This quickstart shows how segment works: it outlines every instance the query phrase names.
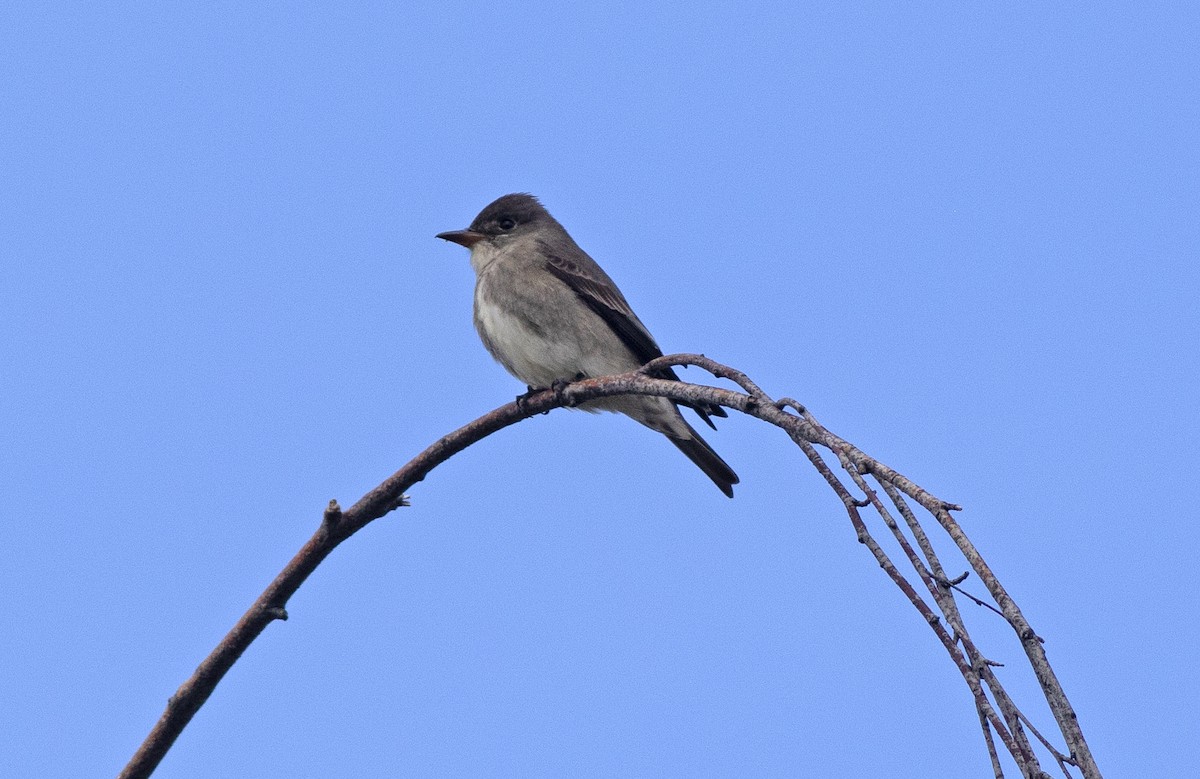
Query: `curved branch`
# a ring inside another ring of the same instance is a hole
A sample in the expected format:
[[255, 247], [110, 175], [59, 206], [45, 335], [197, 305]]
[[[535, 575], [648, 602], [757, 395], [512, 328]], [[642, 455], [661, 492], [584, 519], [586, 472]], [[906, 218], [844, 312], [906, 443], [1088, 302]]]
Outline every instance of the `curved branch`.
[[[961, 508], [940, 499], [824, 428], [803, 406], [789, 399], [773, 400], [742, 372], [695, 354], [662, 356], [635, 372], [579, 381], [536, 393], [500, 407], [439, 439], [343, 512], [333, 500], [314, 534], [169, 700], [165, 710], [120, 777], [130, 779], [149, 776], [228, 670], [272, 621], [287, 619], [286, 603], [318, 565], [341, 543], [373, 521], [408, 503], [405, 492], [447, 459], [490, 434], [532, 416], [601, 397], [631, 394], [659, 396], [690, 405], [723, 405], [781, 428], [793, 439], [842, 501], [859, 538], [936, 634], [971, 689], [997, 776], [1001, 775], [992, 737], [993, 730], [1026, 777], [1042, 773], [1021, 724], [1028, 721], [991, 672], [991, 664], [971, 641], [931, 543], [902, 496], [913, 500], [935, 518], [976, 572], [1020, 638], [1067, 745], [1069, 758], [1046, 744], [1059, 764], [1076, 765], [1087, 778], [1100, 776], [1074, 714], [1046, 658], [1041, 641], [950, 513]], [[872, 506], [897, 538], [923, 586], [930, 592], [941, 616], [920, 596], [871, 535], [859, 509]], [[742, 392], [652, 377], [663, 368], [694, 365], [737, 385]], [[911, 545], [875, 490], [864, 480], [868, 474], [879, 483], [904, 519], [918, 546]], [[821, 457], [817, 446], [830, 450], [866, 499], [856, 498]], [[1003, 716], [992, 707], [990, 695]]]

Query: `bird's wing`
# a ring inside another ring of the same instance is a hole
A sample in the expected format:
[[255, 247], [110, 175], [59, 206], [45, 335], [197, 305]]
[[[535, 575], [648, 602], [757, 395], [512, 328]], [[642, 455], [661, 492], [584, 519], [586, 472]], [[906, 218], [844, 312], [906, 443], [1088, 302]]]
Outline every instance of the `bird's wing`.
[[571, 260], [544, 246], [548, 270], [567, 285], [583, 302], [606, 322], [642, 365], [664, 354], [650, 334], [638, 319], [621, 293], [609, 280]]
[[[565, 257], [548, 244], [543, 243], [541, 247], [547, 260], [546, 269], [562, 281], [595, 313], [603, 319], [639, 361], [644, 364], [663, 355], [662, 351], [644, 326], [636, 316], [620, 291], [597, 266], [596, 271], [592, 271]], [[692, 407], [707, 425], [716, 429], [709, 416], [726, 417], [728, 413], [720, 406], [701, 405]], [[657, 372], [658, 377], [680, 380], [672, 368]]]

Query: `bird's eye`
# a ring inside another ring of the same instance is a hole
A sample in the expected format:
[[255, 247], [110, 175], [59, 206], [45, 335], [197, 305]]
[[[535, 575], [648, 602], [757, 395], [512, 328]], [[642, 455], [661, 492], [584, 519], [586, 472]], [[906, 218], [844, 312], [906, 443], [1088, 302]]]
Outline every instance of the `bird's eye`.
[[508, 218], [504, 218], [499, 221], [499, 226], [501, 229], [506, 231], [511, 230], [517, 225], [514, 219]]

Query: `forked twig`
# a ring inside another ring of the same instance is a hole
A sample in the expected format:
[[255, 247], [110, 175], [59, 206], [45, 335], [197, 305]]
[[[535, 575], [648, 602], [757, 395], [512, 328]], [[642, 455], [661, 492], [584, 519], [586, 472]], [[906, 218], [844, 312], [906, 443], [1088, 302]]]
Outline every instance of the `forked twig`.
[[[129, 779], [149, 776], [231, 666], [272, 621], [287, 619], [286, 604], [309, 575], [339, 544], [371, 522], [408, 503], [404, 493], [450, 457], [488, 435], [528, 417], [602, 397], [631, 394], [659, 396], [691, 404], [717, 404], [752, 416], [784, 430], [828, 483], [844, 506], [858, 537], [931, 628], [966, 681], [975, 702], [995, 776], [1003, 777], [995, 735], [1026, 778], [1045, 776], [1024, 729], [1027, 725], [1069, 778], [1069, 767], [1076, 767], [1085, 779], [1101, 777], [1072, 709], [1047, 660], [1043, 644], [950, 512], [962, 508], [940, 499], [824, 428], [807, 409], [792, 399], [773, 400], [740, 371], [693, 353], [659, 357], [636, 372], [578, 381], [520, 398], [439, 439], [344, 512], [335, 501], [327, 508], [318, 529], [169, 701], [165, 711], [119, 777]], [[947, 577], [931, 540], [908, 501], [915, 503], [936, 520], [986, 588], [996, 606], [969, 595], [972, 600], [999, 613], [1015, 630], [1066, 743], [1065, 753], [1055, 748], [1038, 732], [996, 679], [992, 662], [973, 644], [953, 596], [960, 580]], [[871, 507], [893, 535], [934, 606], [930, 605], [871, 535], [860, 509]], [[651, 374], [669, 367], [694, 365], [737, 385], [740, 391], [655, 378]], [[822, 458], [819, 448], [829, 451], [849, 478], [849, 487]], [[878, 485], [905, 523], [899, 524], [868, 478]]]

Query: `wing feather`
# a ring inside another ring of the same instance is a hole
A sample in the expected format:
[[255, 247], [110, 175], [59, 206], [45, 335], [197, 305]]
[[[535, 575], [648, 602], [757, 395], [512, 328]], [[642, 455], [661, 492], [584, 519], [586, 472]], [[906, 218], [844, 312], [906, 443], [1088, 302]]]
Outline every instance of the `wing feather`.
[[[602, 318], [642, 365], [663, 355], [661, 349], [635, 314], [622, 294], [612, 281], [597, 267], [598, 273], [592, 272], [558, 253], [548, 244], [542, 242], [540, 247], [547, 260], [546, 269], [562, 281], [595, 313]], [[701, 405], [691, 406], [706, 424], [716, 429], [709, 416], [726, 417], [728, 412], [719, 406]], [[679, 376], [670, 368], [654, 374], [659, 377], [679, 381]]]

